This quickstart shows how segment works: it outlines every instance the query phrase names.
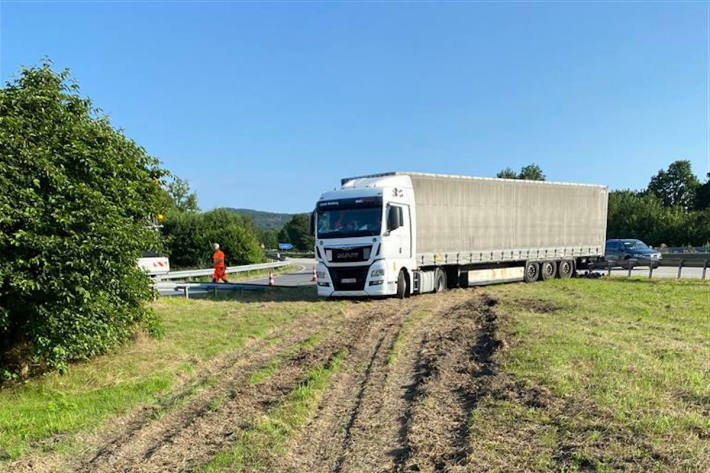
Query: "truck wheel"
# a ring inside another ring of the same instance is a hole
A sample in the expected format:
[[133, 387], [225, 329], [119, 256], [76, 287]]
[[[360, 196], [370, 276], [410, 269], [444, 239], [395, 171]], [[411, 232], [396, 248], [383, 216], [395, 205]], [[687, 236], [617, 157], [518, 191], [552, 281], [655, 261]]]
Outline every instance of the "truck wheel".
[[545, 281], [549, 280], [554, 278], [556, 274], [556, 264], [550, 261], [546, 261], [541, 264], [541, 279]]
[[524, 282], [533, 282], [537, 280], [539, 276], [540, 272], [540, 267], [539, 263], [530, 261], [526, 263], [525, 269]]
[[447, 283], [446, 276], [445, 272], [437, 268], [435, 276], [435, 281], [434, 292], [439, 293], [445, 291], [447, 287]]
[[558, 265], [558, 277], [562, 279], [567, 279], [571, 277], [574, 271], [574, 262], [571, 260], [561, 260]]
[[400, 270], [397, 281], [397, 288], [396, 297], [403, 300], [407, 295], [407, 283], [406, 278], [404, 274], [404, 271]]

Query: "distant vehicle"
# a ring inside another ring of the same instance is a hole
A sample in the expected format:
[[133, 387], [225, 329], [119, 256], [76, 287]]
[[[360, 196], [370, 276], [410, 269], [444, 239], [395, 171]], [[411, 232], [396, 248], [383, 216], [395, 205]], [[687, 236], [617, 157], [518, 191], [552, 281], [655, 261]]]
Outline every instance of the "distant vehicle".
[[605, 260], [615, 265], [627, 268], [631, 265], [636, 266], [650, 266], [654, 268], [658, 267], [663, 257], [659, 251], [649, 247], [642, 241], [637, 239], [612, 239], [606, 241], [605, 252]]
[[156, 252], [143, 252], [141, 256], [138, 260], [138, 267], [147, 273], [150, 277], [157, 277], [161, 275], [166, 274], [170, 271], [169, 259]]
[[403, 298], [411, 294], [442, 291], [448, 288], [487, 284], [498, 282], [547, 280], [555, 277], [570, 278], [577, 269], [586, 269], [603, 256], [607, 214], [607, 190], [605, 186], [405, 172], [392, 172], [343, 179], [339, 189], [322, 194], [312, 215], [311, 226], [315, 234], [317, 290], [320, 296], [343, 297], [396, 295]]
[[280, 243], [279, 242], [278, 247], [280, 250], [289, 250], [293, 249], [293, 245], [289, 243]]

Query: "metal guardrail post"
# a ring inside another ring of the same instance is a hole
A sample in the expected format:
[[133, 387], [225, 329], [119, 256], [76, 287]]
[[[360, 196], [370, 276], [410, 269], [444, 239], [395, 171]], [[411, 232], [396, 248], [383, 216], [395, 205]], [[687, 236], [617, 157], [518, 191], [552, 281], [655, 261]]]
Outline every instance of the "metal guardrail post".
[[186, 284], [184, 287], [184, 294], [186, 299], [189, 299], [189, 288]]
[[611, 274], [612, 264], [609, 260], [608, 265], [607, 272], [607, 276], [610, 276]]
[[682, 258], [681, 258], [678, 269], [678, 273], [677, 278], [681, 278], [681, 276], [683, 265], [685, 260]]
[[217, 286], [215, 286], [217, 285], [213, 286], [213, 295], [216, 299], [217, 293]]
[[629, 266], [627, 276], [627, 278], [630, 278], [632, 273], [633, 265], [633, 264], [630, 259], [629, 262]]
[[706, 278], [706, 273], [710, 260], [706, 258], [704, 262], [704, 264], [702, 274], [702, 280], [705, 280]]
[[654, 267], [652, 262], [650, 265], [649, 263], [649, 279], [651, 279], [653, 274], [653, 271]]

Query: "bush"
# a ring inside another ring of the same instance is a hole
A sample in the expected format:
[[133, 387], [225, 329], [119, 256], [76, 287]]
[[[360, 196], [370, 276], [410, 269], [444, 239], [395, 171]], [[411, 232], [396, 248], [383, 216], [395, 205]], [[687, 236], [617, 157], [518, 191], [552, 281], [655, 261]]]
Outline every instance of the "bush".
[[237, 213], [222, 209], [202, 213], [172, 212], [166, 217], [163, 230], [166, 244], [172, 267], [208, 267], [212, 265], [213, 243], [218, 242], [224, 252], [227, 265], [238, 265], [256, 263], [265, 261], [264, 254], [260, 246], [257, 233], [249, 219]]
[[62, 369], [68, 360], [84, 359], [116, 346], [130, 337], [136, 324], [155, 321], [143, 302], [151, 297], [149, 279], [137, 268], [136, 261], [142, 249], [155, 245], [156, 232], [146, 226], [159, 196], [159, 179], [162, 175], [157, 162], [140, 147], [111, 126], [107, 118], [98, 115], [90, 100], [80, 97], [76, 83], [70, 83], [68, 71], [55, 73], [47, 62], [38, 67], [22, 70], [20, 76], [0, 90], [0, 263], [0, 363], [5, 373], [16, 372], [19, 366], [10, 366], [10, 360], [29, 355], [33, 363]]

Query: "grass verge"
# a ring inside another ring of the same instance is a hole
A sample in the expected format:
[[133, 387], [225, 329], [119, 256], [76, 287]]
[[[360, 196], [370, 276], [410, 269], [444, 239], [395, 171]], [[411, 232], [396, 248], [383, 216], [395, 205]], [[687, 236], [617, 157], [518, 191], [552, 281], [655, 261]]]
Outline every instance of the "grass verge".
[[505, 314], [499, 321], [499, 335], [509, 346], [499, 354], [500, 374], [495, 377], [473, 411], [469, 430], [471, 458], [475, 465], [490, 471], [703, 471], [710, 462], [708, 443], [710, 431], [710, 284], [698, 281], [632, 279], [628, 280], [574, 280], [492, 287], [485, 290], [499, 298], [498, 313]]
[[310, 295], [296, 290], [243, 295], [244, 300], [187, 300], [179, 298], [163, 298], [152, 304], [165, 326], [165, 335], [158, 340], [139, 333], [134, 341], [113, 353], [98, 357], [90, 361], [74, 364], [64, 375], [49, 373], [21, 384], [0, 389], [0, 471], [3, 464], [27, 454], [71, 450], [76, 434], [100, 427], [105, 422], [138, 406], [155, 406], [159, 416], [182, 400], [172, 397], [177, 388], [188, 389], [188, 396], [210, 384], [209, 378], [200, 381], [195, 374], [203, 364], [242, 347], [250, 340], [267, 336], [273, 330], [301, 316], [320, 316], [340, 309], [343, 303], [313, 302]]
[[244, 472], [255, 471], [266, 466], [268, 458], [282, 451], [288, 437], [296, 429], [304, 425], [313, 415], [319, 403], [323, 393], [329, 385], [332, 377], [339, 371], [347, 352], [341, 351], [326, 363], [310, 370], [301, 384], [287, 395], [275, 408], [255, 421], [251, 427], [239, 433], [235, 444], [228, 449], [219, 453], [208, 463], [197, 471], [209, 473], [228, 471], [233, 472]]

